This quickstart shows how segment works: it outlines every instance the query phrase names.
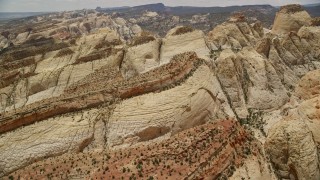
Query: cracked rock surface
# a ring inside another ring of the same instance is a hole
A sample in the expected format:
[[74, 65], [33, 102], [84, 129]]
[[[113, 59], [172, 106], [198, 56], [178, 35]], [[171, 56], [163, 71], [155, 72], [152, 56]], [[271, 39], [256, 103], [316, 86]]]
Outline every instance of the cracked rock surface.
[[[220, 178], [239, 179], [243, 178], [260, 179], [319, 179], [320, 111], [320, 27], [309, 23], [310, 17], [299, 5], [281, 7], [276, 17], [272, 30], [266, 31], [260, 22], [249, 24], [241, 13], [233, 15], [230, 20], [217, 26], [207, 34], [199, 30], [182, 26], [174, 27], [162, 38], [142, 30], [134, 20], [121, 18], [88, 10], [76, 12], [53, 13], [29, 20], [34, 25], [32, 29], [15, 28], [16, 32], [0, 37], [0, 177], [29, 178], [86, 179], [92, 177], [108, 179], [115, 178], [152, 177], [156, 179], [171, 178], [181, 179]], [[154, 12], [149, 12], [144, 15], [153, 18], [159, 16]]]

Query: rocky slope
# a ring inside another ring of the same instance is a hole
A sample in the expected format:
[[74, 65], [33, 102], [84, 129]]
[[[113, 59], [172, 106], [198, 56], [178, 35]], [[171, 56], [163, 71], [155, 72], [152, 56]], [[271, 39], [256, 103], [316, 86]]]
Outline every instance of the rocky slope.
[[263, 165], [264, 159], [259, 155], [262, 147], [252, 135], [247, 133], [238, 123], [232, 120], [220, 120], [216, 122], [199, 126], [179, 133], [160, 143], [151, 142], [146, 145], [139, 143], [132, 147], [108, 153], [104, 152], [96, 152], [72, 154], [67, 154], [57, 157], [45, 159], [34, 164], [12, 173], [12, 177], [28, 178], [32, 177], [45, 178], [81, 179], [94, 178], [113, 179], [111, 178], [138, 179], [163, 179], [167, 178], [172, 179], [197, 179], [203, 177], [214, 179], [231, 177], [234, 174], [238, 173], [237, 168], [243, 165], [245, 159], [262, 162], [258, 167], [260, 173], [254, 176], [258, 178], [270, 177], [270, 173], [269, 168]]
[[93, 11], [66, 12], [42, 16], [30, 20], [34, 25], [32, 29], [23, 29], [23, 24], [9, 27], [17, 31], [3, 31], [0, 37], [2, 50], [0, 56], [0, 177], [14, 177], [61, 178], [70, 179], [96, 177], [113, 178], [176, 178], [196, 179], [202, 177], [212, 179], [222, 178], [239, 179], [243, 178], [264, 179], [320, 179], [319, 162], [320, 135], [317, 130], [319, 125], [320, 89], [320, 28], [299, 5], [281, 7], [272, 30], [265, 29], [260, 22], [250, 24], [242, 13], [236, 14], [207, 34], [189, 27], [178, 26], [169, 31], [163, 39], [142, 30], [129, 20], [102, 15]]

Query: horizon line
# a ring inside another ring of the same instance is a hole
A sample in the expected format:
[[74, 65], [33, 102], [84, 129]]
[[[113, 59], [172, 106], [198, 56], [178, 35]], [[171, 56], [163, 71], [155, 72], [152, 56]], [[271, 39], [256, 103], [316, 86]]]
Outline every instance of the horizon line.
[[[113, 7], [116, 11], [116, 8], [130, 8], [140, 6], [149, 5], [162, 4], [166, 7], [187, 7], [204, 8], [220, 7], [222, 8], [227, 7], [240, 6], [238, 7], [243, 6], [268, 5], [276, 8], [279, 7], [291, 4], [296, 4], [294, 3], [290, 3], [283, 5], [279, 6], [275, 6], [270, 4], [251, 4], [239, 5], [221, 6], [167, 6], [163, 3], [152, 3], [148, 4], [144, 4], [132, 6], [122, 6], [106, 7], [102, 7], [98, 6], [94, 9], [88, 8], [77, 9], [71, 10], [63, 10], [45, 11], [0, 11], [0, 13], [53, 13], [62, 12], [75, 11], [80, 10], [78, 11], [85, 10], [94, 10], [99, 7], [103, 9], [109, 9], [107, 8], [113, 9]], [[320, 3], [313, 3], [309, 4], [299, 4], [303, 6], [310, 5], [315, 5], [319, 4], [320, 6]]]

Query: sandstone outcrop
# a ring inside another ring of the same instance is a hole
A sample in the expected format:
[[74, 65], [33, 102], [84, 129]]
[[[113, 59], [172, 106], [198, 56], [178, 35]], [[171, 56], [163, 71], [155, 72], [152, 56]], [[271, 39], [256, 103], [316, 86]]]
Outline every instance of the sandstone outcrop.
[[303, 9], [301, 5], [295, 4], [291, 4], [293, 5], [289, 5], [281, 7], [279, 12], [276, 15], [275, 21], [273, 25], [272, 32], [278, 34], [286, 34], [292, 32], [290, 31], [297, 32], [302, 26], [306, 25], [310, 25], [311, 23], [311, 19], [312, 19], [308, 13]]
[[[173, 29], [172, 29], [167, 33], [166, 37], [162, 40], [162, 44], [160, 54], [160, 65], [162, 65], [168, 63], [174, 55], [190, 51], [197, 53], [198, 57], [207, 60], [209, 59], [209, 49], [206, 43], [205, 36], [203, 32], [198, 30], [191, 30], [183, 31], [184, 27], [179, 26]], [[181, 32], [178, 31], [180, 30]]]
[[320, 70], [316, 70], [308, 73], [303, 77], [300, 80], [295, 90], [295, 95], [299, 97], [300, 99], [305, 100], [311, 99], [316, 97], [319, 96], [320, 96]]
[[[225, 95], [218, 93], [222, 91], [218, 80], [213, 75], [209, 67], [201, 65], [186, 82], [179, 86], [160, 93], [152, 93], [136, 97], [125, 101], [116, 106], [109, 120], [109, 131], [106, 138], [108, 139], [108, 146], [123, 145], [127, 143], [134, 143], [134, 139], [139, 142], [141, 138], [137, 137], [138, 133], [145, 131], [146, 127], [154, 127], [171, 129], [173, 134], [195, 126], [226, 117], [234, 117], [233, 113], [228, 104]], [[161, 136], [161, 132], [150, 136], [155, 137]], [[157, 133], [157, 131], [153, 131], [152, 133]], [[121, 131], [117, 130], [121, 127]], [[125, 124], [131, 124], [128, 126]]]
[[[319, 120], [320, 108], [320, 97], [317, 89], [319, 85], [319, 69], [308, 73], [300, 80], [295, 91], [294, 96], [297, 96], [297, 100], [292, 101], [302, 101], [299, 103], [295, 103], [284, 110], [288, 115], [283, 119], [272, 127], [268, 135], [267, 141], [265, 145], [267, 151], [274, 166], [277, 176], [283, 178], [306, 179], [318, 179], [320, 175], [319, 162], [319, 150], [320, 138], [318, 129], [320, 128]], [[281, 149], [276, 147], [284, 147]]]
[[0, 39], [0, 77], [0, 176], [48, 178], [88, 178], [137, 177], [174, 178], [199, 179], [205, 177], [239, 179], [243, 178], [264, 179], [319, 179], [320, 115], [320, 27], [308, 24], [308, 15], [298, 6], [285, 6], [278, 12], [272, 32], [265, 30], [260, 22], [250, 24], [243, 14], [235, 14], [229, 21], [217, 26], [206, 36], [202, 31], [186, 26], [179, 26], [170, 30], [164, 38], [143, 31], [136, 23], [144, 19], [162, 18], [162, 14], [148, 13], [142, 18], [128, 19], [87, 10], [51, 14], [33, 20], [34, 26], [26, 29], [17, 29], [12, 33], [3, 32]]
[[277, 174], [279, 178], [294, 179], [318, 179], [320, 176], [319, 163], [319, 159], [316, 145], [313, 139], [312, 133], [306, 124], [300, 119], [295, 119], [289, 116], [287, 119], [275, 125], [276, 127], [269, 132], [268, 139], [266, 143], [267, 151], [273, 164]]
[[128, 79], [136, 75], [144, 73], [153, 69], [159, 66], [160, 62], [160, 54], [159, 50], [162, 42], [161, 39], [156, 39], [155, 37], [146, 35], [144, 36], [140, 36], [136, 37], [133, 41], [133, 46], [128, 48], [122, 63], [121, 66], [121, 70], [124, 77]]
[[[253, 139], [252, 135], [246, 131], [236, 122], [232, 120], [221, 120], [214, 123], [210, 123], [178, 133], [167, 140], [159, 143], [152, 142], [147, 145], [140, 144], [126, 149], [121, 149], [107, 153], [101, 152], [96, 152], [72, 154], [65, 154], [59, 157], [49, 158], [36, 163], [11, 174], [15, 179], [19, 176], [22, 178], [36, 177], [41, 178], [64, 178], [68, 179], [73, 178], [98, 178], [109, 179], [113, 177], [133, 178], [154, 178], [161, 179], [165, 178], [184, 179], [195, 179], [203, 177], [209, 177], [213, 179], [231, 177], [239, 166], [240, 168], [244, 162], [250, 159], [263, 159], [259, 154], [261, 150], [260, 143]], [[256, 167], [258, 171], [265, 171], [264, 167]], [[265, 176], [268, 180], [271, 176]]]

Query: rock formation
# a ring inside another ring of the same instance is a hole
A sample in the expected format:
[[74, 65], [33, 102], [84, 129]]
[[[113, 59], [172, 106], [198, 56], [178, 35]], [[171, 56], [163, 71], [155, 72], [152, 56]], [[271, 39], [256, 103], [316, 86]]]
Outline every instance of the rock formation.
[[297, 32], [302, 26], [311, 24], [311, 18], [309, 14], [303, 9], [301, 5], [295, 4], [291, 4], [293, 5], [289, 5], [281, 7], [280, 10], [276, 15], [275, 21], [273, 25], [272, 32], [278, 34], [284, 34], [292, 32]]
[[[0, 177], [40, 178], [113, 178], [175, 178], [196, 179], [200, 178], [261, 179], [319, 179], [320, 114], [320, 27], [300, 6], [290, 5], [281, 8], [275, 20], [272, 31], [266, 31], [260, 22], [250, 24], [242, 13], [232, 15], [229, 21], [217, 26], [207, 34], [187, 26], [178, 26], [170, 30], [164, 38], [142, 31], [134, 19], [117, 18], [88, 10], [50, 14], [32, 21], [35, 26], [22, 30], [17, 28], [15, 33], [2, 31], [0, 40]], [[147, 12], [144, 18], [159, 18], [159, 14]]]

